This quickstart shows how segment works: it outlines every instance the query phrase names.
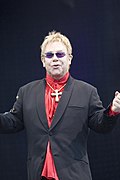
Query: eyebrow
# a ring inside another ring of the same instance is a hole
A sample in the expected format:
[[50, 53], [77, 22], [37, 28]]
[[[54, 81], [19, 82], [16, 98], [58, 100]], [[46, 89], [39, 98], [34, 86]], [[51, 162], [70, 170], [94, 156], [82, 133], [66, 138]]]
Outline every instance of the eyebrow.
[[65, 52], [62, 50], [58, 50], [56, 51], [46, 51], [49, 52]]

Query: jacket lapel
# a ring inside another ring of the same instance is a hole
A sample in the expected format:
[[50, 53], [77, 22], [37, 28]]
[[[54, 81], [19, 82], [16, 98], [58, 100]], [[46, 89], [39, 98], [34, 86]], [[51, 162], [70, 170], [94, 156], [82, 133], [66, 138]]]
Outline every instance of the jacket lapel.
[[48, 131], [48, 125], [46, 113], [45, 104], [45, 79], [41, 80], [39, 85], [36, 91], [36, 96], [37, 108], [37, 112], [40, 119], [42, 123], [46, 130], [47, 129]]
[[53, 128], [54, 128], [54, 126], [58, 123], [64, 112], [66, 108], [72, 93], [73, 88], [74, 84], [74, 80], [70, 75], [70, 78], [69, 78], [67, 83], [65, 87], [61, 97], [57, 108], [55, 114], [51, 125], [50, 130]]
[[47, 120], [45, 104], [45, 80], [40, 81], [38, 88], [36, 90], [36, 96], [37, 108], [37, 112], [40, 119], [42, 123], [46, 130], [51, 130], [59, 121], [63, 114], [66, 108], [72, 93], [73, 88], [74, 84], [74, 79], [70, 76], [66, 85], [63, 92], [61, 97], [57, 108], [51, 125], [49, 129]]

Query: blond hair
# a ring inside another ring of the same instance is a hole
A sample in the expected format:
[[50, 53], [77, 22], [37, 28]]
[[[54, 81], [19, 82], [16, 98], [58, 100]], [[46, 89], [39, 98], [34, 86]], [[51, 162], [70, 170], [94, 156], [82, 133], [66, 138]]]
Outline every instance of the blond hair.
[[44, 56], [44, 52], [46, 47], [48, 43], [58, 41], [63, 43], [66, 47], [69, 55], [72, 56], [72, 46], [68, 38], [64, 35], [59, 32], [53, 31], [51, 33], [50, 31], [46, 37], [45, 37], [43, 42], [41, 46], [41, 60], [42, 60]]

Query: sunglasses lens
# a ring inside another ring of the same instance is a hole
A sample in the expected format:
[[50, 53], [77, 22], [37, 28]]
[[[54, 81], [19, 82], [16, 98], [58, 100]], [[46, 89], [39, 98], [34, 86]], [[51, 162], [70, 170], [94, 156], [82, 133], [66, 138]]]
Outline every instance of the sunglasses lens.
[[[61, 58], [65, 56], [65, 53], [63, 52], [59, 52], [55, 53], [55, 55], [58, 57], [56, 58]], [[46, 52], [48, 53], [45, 53], [46, 58], [52, 58], [54, 56], [54, 53], [50, 52]]]
[[51, 58], [55, 55], [53, 53], [49, 52], [47, 53], [46, 54], [47, 59], [48, 58]]
[[61, 58], [65, 56], [65, 53], [63, 52], [57, 52], [56, 55], [58, 58]]

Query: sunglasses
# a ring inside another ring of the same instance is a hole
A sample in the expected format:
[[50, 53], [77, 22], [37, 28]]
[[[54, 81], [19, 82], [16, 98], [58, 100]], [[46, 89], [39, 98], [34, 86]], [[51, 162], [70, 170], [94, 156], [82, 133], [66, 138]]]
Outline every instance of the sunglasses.
[[51, 52], [47, 52], [46, 54], [45, 52], [45, 57], [51, 59], [49, 58], [53, 58], [55, 54], [57, 57], [57, 58], [61, 58], [65, 56], [66, 54], [63, 52], [57, 52], [55, 53]]

